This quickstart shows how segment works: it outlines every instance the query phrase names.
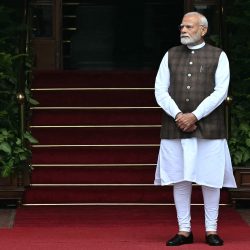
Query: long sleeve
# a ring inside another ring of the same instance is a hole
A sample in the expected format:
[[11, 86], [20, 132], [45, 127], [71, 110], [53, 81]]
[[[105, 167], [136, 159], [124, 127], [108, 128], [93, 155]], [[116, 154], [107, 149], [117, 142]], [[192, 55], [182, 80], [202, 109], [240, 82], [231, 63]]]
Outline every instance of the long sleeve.
[[230, 72], [228, 59], [225, 53], [223, 51], [220, 56], [218, 64], [215, 75], [215, 87], [213, 92], [200, 103], [196, 109], [192, 112], [196, 117], [199, 120], [208, 115], [214, 110], [224, 101], [227, 96], [230, 77]]
[[159, 106], [168, 114], [174, 118], [176, 117], [177, 113], [181, 112], [174, 100], [171, 97], [168, 92], [169, 87], [170, 83], [170, 74], [168, 66], [168, 51], [163, 58], [160, 65], [156, 78], [155, 85], [155, 94], [156, 100]]

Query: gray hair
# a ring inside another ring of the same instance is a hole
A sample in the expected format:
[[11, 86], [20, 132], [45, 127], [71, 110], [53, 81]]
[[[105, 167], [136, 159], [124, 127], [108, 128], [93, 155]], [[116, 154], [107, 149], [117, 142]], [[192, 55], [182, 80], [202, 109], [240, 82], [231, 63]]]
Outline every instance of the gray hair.
[[198, 16], [199, 18], [200, 25], [201, 25], [208, 28], [208, 22], [206, 17], [202, 14], [198, 12], [189, 12], [184, 15], [185, 16]]

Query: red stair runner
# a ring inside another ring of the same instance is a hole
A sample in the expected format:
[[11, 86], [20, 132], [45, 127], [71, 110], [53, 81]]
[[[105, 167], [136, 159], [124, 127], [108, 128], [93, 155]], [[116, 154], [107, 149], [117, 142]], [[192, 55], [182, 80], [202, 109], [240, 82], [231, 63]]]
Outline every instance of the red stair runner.
[[[155, 72], [147, 71], [42, 71], [35, 73], [32, 88], [34, 96], [40, 103], [38, 107], [33, 108], [32, 120], [30, 125], [33, 135], [39, 140], [39, 144], [32, 147], [33, 154], [32, 163], [34, 169], [31, 178], [31, 186], [27, 189], [24, 199], [24, 204], [107, 204], [122, 204], [126, 203], [143, 204], [173, 203], [172, 187], [153, 187], [154, 174], [160, 139], [161, 110], [156, 104], [154, 96], [154, 84]], [[202, 203], [202, 197], [199, 186], [194, 186], [192, 203]], [[223, 192], [221, 202], [228, 203], [227, 192]]]

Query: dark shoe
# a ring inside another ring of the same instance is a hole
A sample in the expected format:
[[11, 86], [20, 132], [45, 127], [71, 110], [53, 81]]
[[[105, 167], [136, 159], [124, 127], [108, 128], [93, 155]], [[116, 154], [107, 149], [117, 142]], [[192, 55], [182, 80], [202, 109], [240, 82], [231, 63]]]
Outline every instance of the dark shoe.
[[192, 231], [189, 235], [189, 236], [186, 237], [182, 235], [177, 234], [172, 238], [168, 241], [166, 243], [167, 246], [179, 246], [185, 244], [189, 244], [193, 243], [193, 236]]
[[211, 235], [206, 235], [205, 240], [206, 238], [206, 243], [211, 246], [222, 246], [224, 242], [217, 234], [209, 234]]

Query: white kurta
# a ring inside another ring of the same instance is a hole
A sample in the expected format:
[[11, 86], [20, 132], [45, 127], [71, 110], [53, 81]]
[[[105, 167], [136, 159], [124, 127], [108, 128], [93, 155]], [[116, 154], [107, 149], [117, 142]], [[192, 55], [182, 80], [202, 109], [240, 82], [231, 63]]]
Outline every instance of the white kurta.
[[[154, 185], [167, 185], [182, 181], [190, 181], [202, 185], [219, 188], [224, 187], [237, 187], [234, 179], [230, 155], [226, 139], [203, 139], [191, 138], [189, 139], [162, 139], [160, 145], [158, 160], [155, 175]], [[201, 102], [199, 106], [192, 112], [196, 117], [199, 120], [208, 115], [224, 101], [227, 95], [229, 83], [229, 63], [226, 55], [223, 51], [220, 56], [215, 75], [215, 87], [213, 92]], [[168, 90], [170, 83], [170, 74], [168, 66], [168, 51], [163, 58], [158, 71], [155, 84], [155, 94], [157, 102], [165, 112], [174, 118], [181, 111], [169, 94]], [[205, 45], [205, 43], [189, 48], [191, 53], [195, 53], [195, 50], [199, 49]]]

